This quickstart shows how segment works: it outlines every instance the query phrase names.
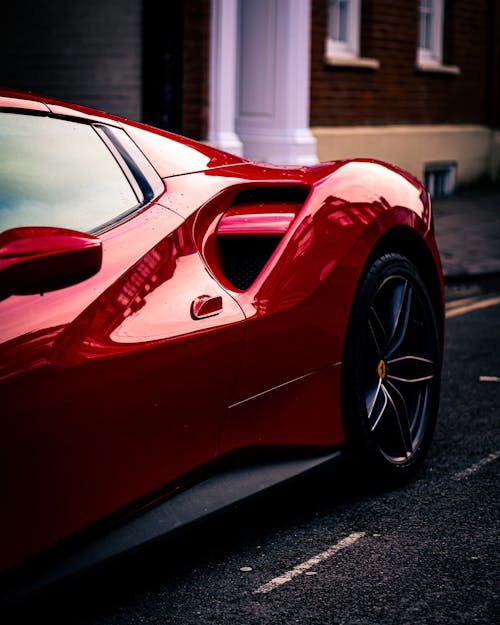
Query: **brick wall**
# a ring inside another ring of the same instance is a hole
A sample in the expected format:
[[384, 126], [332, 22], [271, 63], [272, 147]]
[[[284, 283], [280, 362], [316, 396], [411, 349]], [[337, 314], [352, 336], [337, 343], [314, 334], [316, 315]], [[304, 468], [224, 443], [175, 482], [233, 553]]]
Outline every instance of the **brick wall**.
[[39, 0], [25, 0], [21, 2], [8, 2], [2, 9], [2, 35], [0, 39], [0, 85], [36, 92], [77, 102], [135, 119], [139, 119], [141, 115], [141, 0], [87, 0], [83, 1], [53, 0], [44, 3]]
[[209, 85], [208, 80], [210, 24], [210, 0], [184, 0], [184, 42], [183, 65], [183, 119], [182, 126], [184, 134], [195, 139], [205, 139], [207, 135], [208, 113], [208, 91]]
[[500, 2], [497, 0], [489, 0], [488, 26], [487, 78], [487, 106], [488, 122], [493, 128], [500, 129]]
[[495, 0], [446, 0], [444, 47], [444, 63], [458, 66], [462, 72], [459, 76], [418, 72], [415, 66], [418, 26], [418, 0], [362, 0], [361, 56], [375, 58], [381, 62], [378, 70], [334, 67], [325, 64], [324, 57], [327, 17], [327, 0], [312, 0], [311, 77], [311, 126], [324, 126], [398, 124], [488, 123], [488, 84], [491, 80], [488, 54], [494, 33], [488, 26]]
[[[498, 0], [446, 0], [444, 62], [460, 67], [460, 76], [426, 74], [416, 70], [415, 61], [418, 27], [417, 0], [362, 0], [361, 55], [381, 61], [378, 70], [332, 67], [325, 64], [324, 57], [328, 0], [312, 0], [311, 73], [311, 126], [322, 126], [423, 123], [470, 123], [500, 125], [499, 97], [500, 33]], [[8, 3], [3, 10], [0, 44], [0, 84], [75, 101], [136, 119], [142, 116], [142, 0], [52, 0], [44, 4], [38, 0], [26, 0], [22, 3]], [[182, 103], [181, 131], [189, 136], [203, 140], [207, 134], [210, 0], [183, 0]]]

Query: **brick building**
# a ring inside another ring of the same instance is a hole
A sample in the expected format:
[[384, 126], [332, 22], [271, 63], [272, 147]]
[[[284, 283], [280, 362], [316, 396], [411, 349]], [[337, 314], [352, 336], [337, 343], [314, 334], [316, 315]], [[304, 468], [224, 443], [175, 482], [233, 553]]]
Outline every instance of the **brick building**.
[[[311, 97], [310, 123], [318, 142], [318, 154], [321, 160], [358, 153], [391, 160], [423, 177], [426, 171], [429, 184], [452, 184], [455, 173], [458, 183], [467, 183], [481, 177], [500, 179], [500, 47], [500, 0], [478, 0], [473, 3], [463, 0], [360, 0], [352, 3], [360, 6], [358, 47], [344, 65], [342, 55], [329, 55], [324, 43], [328, 39], [327, 4], [322, 0], [312, 0]], [[447, 173], [448, 180], [438, 180], [436, 176]]]
[[435, 193], [482, 178], [500, 179], [500, 0], [347, 0], [106, 0], [54, 0], [44, 3], [27, 0], [21, 4], [10, 3], [4, 11], [0, 72], [0, 84], [76, 101], [173, 130], [259, 160], [295, 164], [355, 156], [365, 156], [389, 160], [424, 178]]

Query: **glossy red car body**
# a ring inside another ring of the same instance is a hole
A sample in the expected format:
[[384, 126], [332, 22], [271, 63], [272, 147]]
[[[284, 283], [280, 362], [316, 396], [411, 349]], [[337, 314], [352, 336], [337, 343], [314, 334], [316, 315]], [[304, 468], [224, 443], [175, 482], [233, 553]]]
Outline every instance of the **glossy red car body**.
[[[0, 301], [0, 395], [2, 400], [0, 468], [1, 534], [0, 569], [6, 570], [88, 528], [125, 518], [211, 472], [215, 460], [245, 450], [284, 448], [337, 449], [344, 443], [340, 404], [340, 368], [347, 324], [357, 284], [373, 249], [404, 248], [429, 277], [437, 311], [442, 307], [442, 276], [432, 229], [429, 197], [417, 179], [389, 165], [365, 159], [333, 162], [310, 167], [279, 167], [249, 162], [199, 143], [89, 109], [12, 92], [2, 92], [1, 109], [121, 127], [149, 160], [161, 181], [154, 198], [126, 219], [111, 225], [97, 235], [102, 251], [102, 266], [90, 277], [72, 285], [38, 294], [13, 294]], [[230, 280], [221, 258], [220, 239], [233, 237], [279, 237], [279, 241], [255, 279], [245, 288], [237, 288]]]

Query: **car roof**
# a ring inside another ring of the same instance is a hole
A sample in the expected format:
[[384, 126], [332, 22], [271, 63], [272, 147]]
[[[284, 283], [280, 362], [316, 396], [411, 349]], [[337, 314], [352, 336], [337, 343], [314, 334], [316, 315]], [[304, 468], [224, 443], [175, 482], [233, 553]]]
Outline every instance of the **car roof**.
[[78, 121], [85, 121], [110, 125], [124, 129], [150, 159], [162, 178], [184, 174], [224, 166], [247, 163], [247, 160], [195, 140], [144, 124], [86, 106], [32, 93], [5, 88], [0, 88], [0, 111], [14, 111], [53, 116]]

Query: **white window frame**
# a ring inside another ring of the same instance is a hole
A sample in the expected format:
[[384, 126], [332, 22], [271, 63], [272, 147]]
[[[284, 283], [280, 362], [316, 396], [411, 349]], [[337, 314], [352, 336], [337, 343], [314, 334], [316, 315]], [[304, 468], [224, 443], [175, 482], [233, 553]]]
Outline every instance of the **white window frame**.
[[352, 58], [359, 58], [360, 52], [361, 0], [346, 0], [347, 4], [347, 18], [346, 41], [341, 41], [334, 38], [331, 27], [334, 8], [334, 3], [338, 3], [339, 0], [330, 0], [328, 7], [328, 24], [327, 29], [326, 52], [327, 57]]
[[422, 17], [422, 8], [419, 1], [419, 36], [417, 52], [417, 61], [421, 64], [431, 64], [442, 65], [444, 13], [444, 0], [431, 0], [431, 6], [430, 8], [431, 22], [430, 47], [426, 48], [420, 47], [420, 42], [424, 23]]

